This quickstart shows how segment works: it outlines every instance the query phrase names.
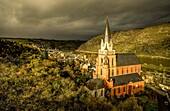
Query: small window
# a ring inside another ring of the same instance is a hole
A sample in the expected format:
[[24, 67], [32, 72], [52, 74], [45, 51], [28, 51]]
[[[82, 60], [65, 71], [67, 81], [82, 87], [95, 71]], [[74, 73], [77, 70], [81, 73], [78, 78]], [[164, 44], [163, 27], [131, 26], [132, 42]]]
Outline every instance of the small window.
[[122, 67], [122, 74], [124, 74], [124, 69]]
[[119, 69], [117, 69], [117, 74], [119, 74]]
[[102, 74], [102, 68], [101, 70], [101, 76]]
[[127, 68], [127, 75], [128, 73], [128, 66]]

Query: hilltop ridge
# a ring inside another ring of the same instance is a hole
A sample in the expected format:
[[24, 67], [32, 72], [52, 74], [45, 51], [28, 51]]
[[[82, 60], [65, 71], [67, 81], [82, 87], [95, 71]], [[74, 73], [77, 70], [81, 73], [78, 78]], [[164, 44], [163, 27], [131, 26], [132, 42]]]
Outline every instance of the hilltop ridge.
[[[127, 53], [132, 52], [137, 54], [138, 55], [145, 55], [158, 56], [169, 57], [170, 55], [170, 23], [163, 23], [165, 24], [160, 24], [155, 26], [151, 26], [141, 29], [136, 29], [125, 31], [121, 31], [113, 32], [111, 33], [111, 37], [113, 41], [114, 47], [117, 53]], [[97, 52], [100, 47], [101, 38], [103, 37], [103, 34], [93, 38], [80, 46], [77, 50], [77, 51], [81, 52], [85, 51], [90, 52]]]

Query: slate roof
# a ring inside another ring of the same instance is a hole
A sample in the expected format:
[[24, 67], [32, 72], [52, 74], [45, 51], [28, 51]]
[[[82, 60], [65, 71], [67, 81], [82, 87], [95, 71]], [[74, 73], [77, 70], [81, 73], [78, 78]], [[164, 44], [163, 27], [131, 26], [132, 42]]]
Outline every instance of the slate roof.
[[129, 74], [117, 76], [111, 77], [110, 76], [109, 81], [111, 78], [114, 82], [114, 86], [117, 86], [127, 84], [130, 82], [134, 82], [143, 81], [142, 77], [137, 73], [132, 73], [134, 74]]
[[116, 65], [119, 66], [124, 66], [133, 65], [140, 64], [140, 63], [137, 57], [134, 53], [123, 53], [119, 54], [116, 54]]
[[98, 78], [94, 79], [91, 79], [86, 82], [87, 88], [89, 88], [91, 90], [95, 90], [103, 88], [105, 88], [104, 83], [104, 81], [102, 79]]

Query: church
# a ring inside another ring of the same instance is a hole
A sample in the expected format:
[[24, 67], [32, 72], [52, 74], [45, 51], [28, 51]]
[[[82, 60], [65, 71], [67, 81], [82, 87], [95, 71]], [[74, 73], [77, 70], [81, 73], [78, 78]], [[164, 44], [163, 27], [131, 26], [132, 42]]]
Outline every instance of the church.
[[116, 53], [116, 52], [113, 45], [113, 39], [112, 41], [109, 25], [108, 20], [106, 20], [106, 23], [104, 36], [101, 40], [101, 45], [99, 50], [98, 51], [98, 56], [96, 59], [96, 71], [93, 73], [92, 78], [92, 79], [87, 82], [87, 86], [91, 91], [93, 96], [98, 97], [104, 96], [105, 91], [108, 89], [110, 90], [110, 95], [119, 97], [124, 95], [127, 94], [129, 95], [137, 93], [144, 90], [144, 81], [141, 76], [141, 65], [137, 57], [134, 53]]

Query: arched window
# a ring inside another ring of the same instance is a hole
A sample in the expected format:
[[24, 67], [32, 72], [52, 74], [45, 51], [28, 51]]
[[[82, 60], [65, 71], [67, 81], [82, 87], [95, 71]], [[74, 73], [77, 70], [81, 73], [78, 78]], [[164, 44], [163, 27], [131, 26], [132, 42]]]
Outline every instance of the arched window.
[[114, 76], [114, 70], [112, 68], [112, 76]]
[[103, 63], [103, 58], [101, 58], [101, 63]]
[[95, 91], [95, 97], [97, 97], [97, 91]]
[[133, 67], [131, 67], [131, 72], [133, 72]]
[[126, 72], [128, 75], [128, 68], [127, 66]]
[[109, 64], [109, 59], [106, 55], [104, 58], [104, 64], [107, 65]]
[[101, 90], [101, 96], [103, 96], [103, 90]]
[[123, 88], [123, 92], [125, 92], [125, 85]]
[[118, 89], [118, 93], [120, 93], [120, 86]]
[[114, 63], [114, 59], [112, 57], [112, 66]]
[[116, 88], [114, 88], [114, 95], [116, 95]]

